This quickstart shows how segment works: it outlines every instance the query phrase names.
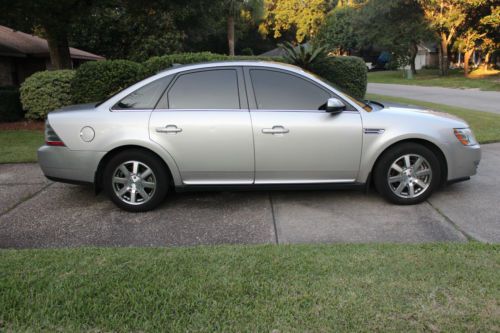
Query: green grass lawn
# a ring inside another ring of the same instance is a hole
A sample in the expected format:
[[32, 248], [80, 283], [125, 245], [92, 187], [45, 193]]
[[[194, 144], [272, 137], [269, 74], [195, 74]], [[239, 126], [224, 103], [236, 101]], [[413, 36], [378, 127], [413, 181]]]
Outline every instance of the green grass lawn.
[[148, 249], [143, 248], [38, 250], [0, 250], [0, 331], [88, 331], [92, 332], [127, 331], [195, 332], [200, 331], [249, 332], [270, 332], [275, 329], [284, 332], [396, 331], [405, 332], [415, 331], [480, 332], [497, 331], [500, 327], [500, 246], [474, 243], [461, 244], [403, 245], [337, 245], [237, 246]]
[[429, 86], [435, 86], [455, 88], [478, 88], [482, 90], [500, 91], [500, 74], [481, 77], [465, 78], [462, 71], [456, 70], [451, 70], [450, 75], [445, 77], [439, 76], [437, 70], [420, 70], [416, 76], [411, 80], [404, 78], [403, 71], [384, 71], [368, 72], [368, 82], [373, 83], [386, 83]]
[[0, 133], [0, 163], [34, 162], [37, 160], [36, 151], [44, 142], [44, 134], [42, 131], [30, 130], [2, 130]]
[[468, 109], [428, 102], [404, 98], [371, 94], [367, 94], [366, 98], [371, 100], [392, 102], [413, 105], [428, 108], [437, 111], [449, 113], [457, 116], [467, 121], [473, 130], [477, 140], [481, 143], [488, 143], [500, 141], [500, 115], [486, 112], [476, 111]]

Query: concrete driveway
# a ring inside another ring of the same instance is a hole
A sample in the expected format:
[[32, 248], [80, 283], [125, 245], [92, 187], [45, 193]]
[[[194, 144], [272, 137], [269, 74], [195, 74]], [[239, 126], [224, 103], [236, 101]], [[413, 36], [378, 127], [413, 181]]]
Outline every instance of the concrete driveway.
[[438, 87], [429, 87], [406, 85], [374, 83], [368, 83], [367, 93], [379, 94], [382, 95], [407, 98], [424, 101], [443, 104], [476, 110], [500, 114], [500, 92], [496, 91], [481, 91], [478, 89], [457, 89]]
[[470, 181], [453, 185], [438, 192], [427, 202], [414, 206], [397, 206], [386, 203], [375, 193], [366, 194], [352, 191], [242, 192], [215, 192], [175, 194], [158, 209], [152, 212], [136, 214], [127, 213], [114, 207], [103, 194], [96, 196], [91, 188], [49, 182], [42, 175], [36, 164], [20, 164], [0, 165], [0, 248], [61, 247], [86, 246], [172, 246], [206, 244], [304, 243], [317, 242], [403, 242], [466, 241], [472, 239], [485, 242], [500, 242], [500, 176], [497, 169], [500, 164], [500, 144], [483, 145], [484, 152], [478, 175]]

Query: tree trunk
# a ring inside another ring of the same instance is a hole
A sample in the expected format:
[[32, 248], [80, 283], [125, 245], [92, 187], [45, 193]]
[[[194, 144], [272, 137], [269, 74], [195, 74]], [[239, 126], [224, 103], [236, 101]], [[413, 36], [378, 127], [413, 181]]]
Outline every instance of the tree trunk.
[[484, 67], [487, 71], [490, 67], [490, 61], [491, 55], [491, 51], [488, 51], [485, 56]]
[[442, 33], [441, 36], [441, 40], [440, 47], [441, 51], [440, 56], [440, 75], [445, 76], [449, 75], [448, 74], [449, 63], [448, 54], [448, 43], [446, 34]]
[[229, 54], [230, 56], [234, 56], [235, 55], [235, 51], [234, 28], [234, 17], [230, 15], [227, 19], [227, 36], [228, 40]]
[[45, 33], [46, 31], [51, 62], [54, 69], [72, 69], [72, 63], [69, 48], [67, 36], [65, 32], [56, 32], [49, 29], [45, 28]]
[[410, 56], [409, 63], [410, 61], [411, 70], [414, 75], [417, 74], [415, 61], [418, 53], [418, 48], [417, 43], [412, 42], [410, 46]]
[[464, 73], [465, 77], [469, 77], [469, 65], [470, 59], [473, 53], [473, 50], [466, 50], [464, 54]]

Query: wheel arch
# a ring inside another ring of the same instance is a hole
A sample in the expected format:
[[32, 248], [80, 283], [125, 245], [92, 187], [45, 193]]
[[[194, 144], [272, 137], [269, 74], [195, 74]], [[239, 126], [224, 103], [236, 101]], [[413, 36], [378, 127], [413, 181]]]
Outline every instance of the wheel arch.
[[103, 176], [105, 167], [112, 157], [121, 152], [132, 149], [144, 151], [156, 157], [163, 163], [166, 170], [171, 185], [174, 186], [175, 180], [172, 169], [162, 156], [156, 152], [151, 149], [138, 145], [129, 144], [116, 147], [106, 153], [100, 161], [96, 170], [94, 178], [94, 185], [97, 193], [102, 189]]
[[[428, 140], [419, 138], [408, 138], [393, 143], [389, 145], [379, 153], [377, 157], [370, 170], [370, 174], [372, 175], [378, 163], [381, 158], [387, 151], [395, 146], [405, 143], [414, 143], [419, 144], [427, 148], [433, 152], [436, 156], [439, 162], [441, 171], [441, 185], [445, 184], [447, 180], [448, 176], [448, 162], [444, 153], [441, 148], [432, 142]], [[371, 178], [369, 182], [373, 182], [372, 176]]]

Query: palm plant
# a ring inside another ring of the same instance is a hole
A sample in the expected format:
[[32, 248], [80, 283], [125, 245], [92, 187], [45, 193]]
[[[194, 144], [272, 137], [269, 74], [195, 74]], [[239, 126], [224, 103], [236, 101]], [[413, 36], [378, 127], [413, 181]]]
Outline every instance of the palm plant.
[[295, 47], [291, 42], [286, 42], [278, 46], [285, 51], [285, 59], [289, 62], [295, 65], [305, 69], [312, 70], [313, 65], [323, 60], [326, 56], [326, 48], [324, 47], [311, 46], [310, 44], [301, 44]]

